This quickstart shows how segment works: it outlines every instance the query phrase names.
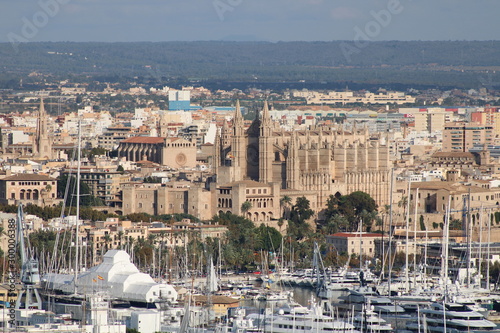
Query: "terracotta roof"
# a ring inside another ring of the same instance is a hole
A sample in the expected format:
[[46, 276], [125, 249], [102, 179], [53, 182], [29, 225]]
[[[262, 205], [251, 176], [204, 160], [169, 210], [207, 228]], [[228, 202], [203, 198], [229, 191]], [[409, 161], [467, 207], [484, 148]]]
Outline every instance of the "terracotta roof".
[[495, 192], [495, 189], [491, 189], [483, 188], [479, 186], [470, 186], [459, 183], [442, 181], [430, 181], [428, 182], [412, 182], [411, 185], [412, 190], [417, 188], [421, 190], [444, 190], [449, 191], [454, 193], [451, 194], [468, 193], [469, 191], [472, 193]]
[[2, 179], [0, 180], [15, 181], [55, 181], [56, 179], [43, 175], [35, 174], [17, 174], [15, 175], [9, 176]]
[[470, 158], [474, 158], [474, 154], [469, 152], [437, 152], [433, 154], [432, 157], [444, 157], [463, 158], [463, 157]]
[[130, 137], [120, 142], [123, 143], [137, 143], [152, 144], [163, 143], [165, 138], [161, 137], [145, 137], [138, 136], [134, 137]]

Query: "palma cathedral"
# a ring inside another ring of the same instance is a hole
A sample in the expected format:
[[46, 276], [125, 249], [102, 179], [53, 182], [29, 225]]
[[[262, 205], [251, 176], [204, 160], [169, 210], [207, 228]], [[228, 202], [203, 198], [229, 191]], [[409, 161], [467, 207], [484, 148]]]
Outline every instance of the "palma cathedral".
[[371, 195], [379, 206], [387, 204], [389, 200], [391, 165], [389, 159], [389, 148], [385, 139], [381, 135], [370, 136], [366, 128], [361, 129], [355, 128], [350, 132], [328, 126], [317, 126], [312, 128], [286, 131], [271, 119], [267, 102], [258, 116], [246, 130], [245, 126], [238, 101], [231, 126], [225, 121], [214, 144], [214, 169], [217, 179], [216, 183], [220, 193], [226, 193], [224, 189], [239, 187], [242, 183], [252, 187], [267, 186], [272, 194], [271, 202], [251, 201], [251, 191], [246, 190], [247, 196], [234, 205], [232, 201], [225, 201], [219, 194], [219, 201], [215, 203], [219, 209], [240, 213], [241, 202], [245, 200], [250, 202], [255, 210], [269, 211], [268, 215], [258, 215], [253, 216], [254, 212], [248, 213], [248, 217], [255, 221], [274, 219], [280, 214], [276, 201], [286, 195], [292, 198], [305, 196], [311, 201], [311, 207], [318, 212], [325, 207], [329, 195], [334, 194], [344, 195], [357, 191], [363, 191]]

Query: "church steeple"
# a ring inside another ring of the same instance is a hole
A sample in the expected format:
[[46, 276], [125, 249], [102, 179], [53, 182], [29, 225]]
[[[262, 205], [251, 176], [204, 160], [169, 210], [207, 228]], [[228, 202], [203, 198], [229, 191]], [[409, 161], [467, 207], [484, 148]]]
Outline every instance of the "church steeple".
[[297, 144], [298, 139], [295, 131], [292, 131], [290, 140], [288, 144], [287, 154], [286, 161], [286, 176], [287, 174], [286, 183], [286, 187], [289, 189], [298, 189], [299, 181], [299, 165], [298, 146], [298, 142]]
[[266, 183], [271, 183], [273, 179], [273, 165], [274, 157], [272, 137], [272, 126], [270, 117], [269, 112], [268, 104], [266, 100], [262, 112], [260, 125], [259, 148], [259, 181]]
[[47, 158], [52, 158], [52, 144], [48, 136], [48, 118], [44, 106], [43, 96], [40, 100], [40, 104], [38, 114], [36, 136], [34, 141], [33, 150], [33, 155], [40, 158], [46, 157]]
[[271, 136], [271, 133], [272, 127], [268, 104], [267, 99], [264, 103], [264, 106], [261, 115], [261, 119], [260, 130], [261, 128], [260, 135], [263, 136], [267, 136], [267, 137]]
[[233, 122], [234, 134], [237, 135], [241, 135], [241, 130], [242, 132], [244, 124], [243, 122], [243, 118], [241, 112], [240, 103], [238, 99], [236, 102], [234, 118], [233, 117]]
[[213, 155], [214, 153], [212, 165], [214, 172], [214, 173], [217, 178], [218, 171], [221, 165], [221, 148], [220, 141], [221, 139], [219, 133], [218, 129], [217, 132], [215, 136], [214, 145], [214, 150]]

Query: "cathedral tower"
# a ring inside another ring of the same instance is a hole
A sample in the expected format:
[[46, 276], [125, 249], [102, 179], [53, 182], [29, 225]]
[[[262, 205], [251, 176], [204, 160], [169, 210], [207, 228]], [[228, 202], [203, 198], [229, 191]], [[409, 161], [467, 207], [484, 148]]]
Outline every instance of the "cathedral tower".
[[48, 117], [45, 111], [43, 99], [42, 97], [40, 100], [40, 105], [38, 115], [37, 125], [37, 129], [33, 147], [33, 155], [39, 158], [43, 158], [52, 159], [52, 143], [48, 136]]
[[265, 101], [262, 113], [260, 126], [259, 147], [259, 181], [265, 183], [271, 183], [273, 180], [273, 163], [274, 159], [273, 157], [272, 128], [272, 123], [270, 117], [267, 100]]
[[235, 112], [233, 120], [233, 134], [231, 146], [232, 150], [232, 163], [235, 168], [234, 173], [235, 181], [239, 181], [244, 179], [246, 175], [247, 171], [246, 164], [246, 151], [244, 123], [243, 118], [241, 112], [240, 103], [237, 99], [236, 105]]

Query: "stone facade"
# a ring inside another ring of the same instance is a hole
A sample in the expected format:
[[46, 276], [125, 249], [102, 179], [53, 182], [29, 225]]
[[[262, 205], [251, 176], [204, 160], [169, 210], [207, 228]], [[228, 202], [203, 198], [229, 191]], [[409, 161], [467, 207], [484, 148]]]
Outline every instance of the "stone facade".
[[129, 161], [133, 161], [137, 162], [143, 160], [148, 160], [163, 165], [169, 166], [173, 168], [192, 168], [196, 166], [196, 144], [190, 141], [184, 139], [178, 138], [150, 137], [131, 137], [120, 142], [118, 149], [118, 157], [124, 157]]
[[[272, 205], [266, 215], [266, 219], [279, 217], [279, 199], [284, 191], [298, 192], [299, 196], [314, 197], [311, 201], [311, 208], [319, 212], [324, 207], [330, 194], [348, 194], [355, 191], [364, 191], [371, 195], [380, 206], [389, 202], [390, 174], [389, 148], [381, 136], [371, 137], [366, 129], [355, 129], [349, 133], [329, 127], [319, 127], [303, 130], [285, 131], [270, 119], [268, 107], [266, 102], [259, 119], [255, 119], [248, 129], [244, 128], [239, 103], [236, 108], [232, 129], [225, 122], [214, 144], [214, 162], [213, 166], [217, 179], [217, 189], [213, 201], [218, 210], [226, 210], [240, 214], [240, 206], [245, 200], [245, 193], [235, 195], [234, 190], [240, 191], [244, 182], [249, 180], [258, 182], [260, 186], [272, 189]], [[255, 216], [258, 207], [252, 205], [249, 215]], [[231, 206], [220, 206], [229, 200], [233, 200]], [[227, 194], [228, 186], [233, 189]]]
[[334, 251], [339, 253], [343, 253], [356, 255], [360, 255], [361, 253], [366, 256], [373, 257], [375, 254], [375, 241], [382, 238], [382, 234], [359, 232], [354, 232], [352, 233], [338, 233], [331, 235], [326, 235], [326, 241], [329, 252]]
[[16, 205], [20, 203], [25, 204], [32, 204], [40, 206], [56, 206], [60, 201], [57, 197], [57, 180], [47, 176], [35, 174], [18, 174], [0, 179], [0, 202], [5, 204]]
[[123, 203], [122, 205], [123, 215], [139, 212], [147, 213], [152, 215], [171, 214], [178, 214], [187, 213], [203, 220], [212, 219], [214, 212], [211, 202], [211, 193], [203, 188], [187, 183], [183, 185], [177, 184], [166, 184], [129, 183], [122, 186], [122, 197]]

